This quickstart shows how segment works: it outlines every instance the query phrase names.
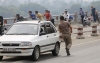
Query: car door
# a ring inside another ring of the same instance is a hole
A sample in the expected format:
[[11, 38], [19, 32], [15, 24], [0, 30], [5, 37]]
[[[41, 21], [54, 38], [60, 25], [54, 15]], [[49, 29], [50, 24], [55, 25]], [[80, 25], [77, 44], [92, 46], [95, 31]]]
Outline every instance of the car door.
[[38, 33], [42, 34], [40, 33], [46, 33], [44, 35], [39, 35], [39, 43], [41, 52], [44, 52], [49, 50], [48, 45], [49, 45], [49, 41], [46, 28], [45, 26], [45, 22], [44, 24], [41, 24], [40, 27], [40, 32]]
[[49, 44], [48, 47], [49, 51], [50, 50], [54, 49], [55, 44], [57, 41], [58, 40], [59, 42], [59, 37], [58, 39], [59, 35], [57, 35], [57, 33], [55, 32], [57, 32], [55, 28], [54, 30], [54, 26], [49, 22], [47, 24], [46, 22], [46, 27], [48, 39]]

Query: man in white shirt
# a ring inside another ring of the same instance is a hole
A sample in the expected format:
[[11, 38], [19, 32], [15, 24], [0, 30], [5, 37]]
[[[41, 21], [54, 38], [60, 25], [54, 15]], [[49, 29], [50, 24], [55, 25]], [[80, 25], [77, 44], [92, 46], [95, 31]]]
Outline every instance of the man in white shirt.
[[69, 17], [70, 15], [66, 10], [63, 15], [63, 16], [65, 20], [65, 21], [69, 21]]

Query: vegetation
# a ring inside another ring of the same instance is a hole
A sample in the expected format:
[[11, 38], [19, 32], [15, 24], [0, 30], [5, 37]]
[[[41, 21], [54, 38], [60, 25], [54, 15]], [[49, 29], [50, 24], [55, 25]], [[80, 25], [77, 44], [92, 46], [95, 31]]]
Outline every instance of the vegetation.
[[23, 16], [27, 16], [28, 15], [28, 11], [33, 11], [34, 14], [34, 11], [38, 10], [39, 12], [44, 13], [44, 10], [48, 9], [38, 4], [33, 3], [29, 3], [27, 4], [22, 4], [18, 6], [13, 6], [15, 5], [11, 6], [13, 5], [5, 6], [0, 6], [0, 15], [4, 17], [12, 17], [16, 14], [21, 14]]
[[30, 10], [34, 12], [37, 10], [38, 11], [42, 13], [46, 12], [44, 11], [48, 9], [38, 4], [32, 3], [28, 3], [30, 4], [21, 4], [19, 7], [20, 10], [26, 12], [24, 13], [28, 13], [29, 10], [30, 12]]
[[75, 11], [79, 12], [79, 8], [83, 8], [83, 9], [85, 12], [89, 12], [90, 14], [91, 10], [91, 5], [93, 5], [100, 13], [100, 7], [99, 9], [100, 5], [100, 1], [94, 1], [96, 2], [91, 2], [90, 4], [83, 7], [80, 5], [82, 4], [74, 4], [67, 10], [71, 13], [74, 13]]
[[18, 0], [0, 0], [0, 15], [4, 17], [13, 17], [16, 13], [17, 15], [17, 13], [22, 15], [23, 16], [28, 16], [28, 11], [30, 11], [30, 10], [34, 12], [34, 11], [38, 10], [39, 12], [44, 14], [44, 12], [46, 9], [50, 10], [53, 15], [57, 15], [62, 14], [62, 12], [66, 9], [67, 9], [69, 13], [74, 13], [75, 11], [79, 12], [79, 8], [82, 7], [84, 11], [86, 11], [90, 12], [91, 10], [91, 5], [93, 5], [99, 12], [100, 10], [99, 5], [100, 7], [100, 1], [95, 1], [90, 3], [90, 4], [87, 2], [84, 3], [84, 5], [79, 4], [81, 3], [76, 3], [71, 1], [68, 3], [65, 2], [61, 0], [55, 0], [51, 3], [48, 1], [43, 1], [45, 0], [38, 1], [41, 3], [39, 4], [40, 3], [36, 4], [36, 2], [32, 3], [30, 2], [33, 0], [26, 0], [18, 2], [20, 1]]

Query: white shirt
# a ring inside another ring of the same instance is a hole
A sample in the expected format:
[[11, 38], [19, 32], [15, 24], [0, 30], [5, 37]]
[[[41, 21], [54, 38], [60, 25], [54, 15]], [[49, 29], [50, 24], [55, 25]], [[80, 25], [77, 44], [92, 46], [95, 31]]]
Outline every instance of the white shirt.
[[63, 15], [65, 19], [66, 17], [68, 22], [69, 19], [70, 14], [69, 13], [65, 14], [65, 12]]

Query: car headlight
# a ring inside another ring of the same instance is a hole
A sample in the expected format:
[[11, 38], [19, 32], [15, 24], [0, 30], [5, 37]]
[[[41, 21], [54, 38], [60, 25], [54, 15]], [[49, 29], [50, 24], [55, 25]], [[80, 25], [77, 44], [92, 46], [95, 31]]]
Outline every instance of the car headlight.
[[21, 42], [21, 46], [32, 46], [32, 43], [30, 42]]

